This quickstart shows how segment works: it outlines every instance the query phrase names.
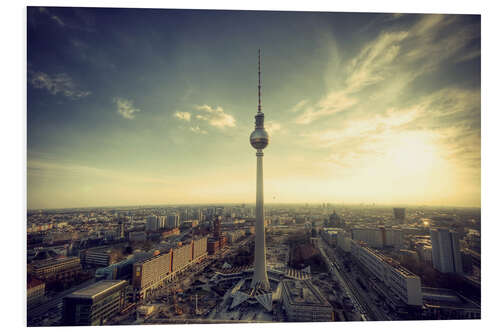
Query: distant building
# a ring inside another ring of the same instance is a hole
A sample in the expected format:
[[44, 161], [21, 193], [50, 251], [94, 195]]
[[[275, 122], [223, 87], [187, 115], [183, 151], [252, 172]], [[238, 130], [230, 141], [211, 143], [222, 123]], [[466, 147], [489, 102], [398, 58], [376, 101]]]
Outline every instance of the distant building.
[[129, 235], [129, 240], [133, 242], [135, 241], [137, 242], [141, 242], [146, 241], [147, 237], [146, 233], [143, 231], [138, 231], [134, 232], [130, 232]]
[[159, 230], [165, 229], [166, 227], [166, 217], [164, 216], [158, 216], [157, 222], [157, 226]]
[[283, 308], [285, 309], [288, 321], [310, 322], [313, 321], [329, 321], [333, 320], [333, 308], [317, 288], [312, 284], [311, 280], [283, 280], [282, 295]]
[[433, 267], [437, 270], [443, 273], [450, 273], [463, 274], [463, 269], [458, 234], [455, 232], [448, 229], [440, 228], [438, 229], [431, 229], [432, 253], [432, 257]]
[[219, 241], [214, 239], [209, 239], [208, 241], [207, 248], [208, 254], [211, 255], [215, 254], [218, 251], [219, 247]]
[[106, 267], [114, 263], [113, 261], [112, 250], [108, 247], [98, 247], [92, 248], [87, 250], [84, 255], [84, 260], [85, 264], [91, 266]]
[[102, 325], [110, 318], [119, 312], [125, 307], [126, 299], [126, 288], [128, 284], [126, 280], [103, 280], [82, 289], [76, 291], [63, 298], [63, 317], [62, 321], [63, 325], [73, 326], [86, 325]]
[[246, 233], [245, 230], [239, 229], [237, 230], [231, 231], [226, 233], [226, 236], [229, 243], [233, 243], [236, 242], [245, 236]]
[[180, 226], [180, 218], [178, 214], [173, 214], [175, 215], [168, 215], [167, 217], [167, 221], [166, 223], [168, 228], [172, 229], [175, 228], [179, 228]]
[[180, 235], [180, 230], [178, 228], [174, 228], [167, 231], [162, 232], [161, 237], [162, 238], [167, 238], [171, 236], [178, 235]]
[[342, 218], [334, 211], [332, 211], [334, 212], [330, 215], [327, 223], [328, 227], [334, 227], [339, 228], [344, 227], [345, 224]]
[[368, 246], [376, 248], [382, 248], [384, 245], [384, 234], [380, 228], [357, 228], [351, 230], [352, 238], [353, 240], [365, 242]]
[[118, 223], [118, 234], [120, 239], [124, 239], [125, 238], [125, 234], [124, 225], [122, 221], [120, 220]]
[[394, 216], [394, 218], [397, 224], [403, 224], [405, 220], [406, 215], [406, 211], [405, 208], [393, 208]]
[[159, 227], [158, 226], [158, 217], [156, 216], [149, 216], [147, 219], [146, 227], [146, 231], [154, 231], [152, 232], [158, 231]]

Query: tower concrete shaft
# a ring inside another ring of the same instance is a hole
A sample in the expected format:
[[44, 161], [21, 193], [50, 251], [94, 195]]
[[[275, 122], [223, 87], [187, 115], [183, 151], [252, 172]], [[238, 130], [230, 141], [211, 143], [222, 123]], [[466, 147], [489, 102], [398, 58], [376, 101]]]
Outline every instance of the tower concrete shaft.
[[264, 127], [264, 113], [262, 113], [261, 100], [261, 72], [260, 67], [261, 63], [260, 50], [259, 48], [258, 57], [258, 111], [255, 117], [255, 129], [250, 136], [250, 142], [253, 148], [257, 149], [257, 175], [256, 208], [255, 235], [254, 271], [251, 287], [261, 289], [268, 290], [270, 287], [267, 274], [266, 261], [265, 229], [264, 226], [264, 209], [263, 186], [263, 149], [269, 144], [269, 136]]
[[263, 155], [262, 149], [258, 149], [256, 154], [257, 158], [257, 176], [256, 209], [255, 236], [255, 247], [254, 260], [255, 264], [253, 277], [251, 287], [255, 287], [266, 290], [270, 287], [267, 274], [266, 259], [266, 244], [265, 237], [264, 214], [263, 178]]

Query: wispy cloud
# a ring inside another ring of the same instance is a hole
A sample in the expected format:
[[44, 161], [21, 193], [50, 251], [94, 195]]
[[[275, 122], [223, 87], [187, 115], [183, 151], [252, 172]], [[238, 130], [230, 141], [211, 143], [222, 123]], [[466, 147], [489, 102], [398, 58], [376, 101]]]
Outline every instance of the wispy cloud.
[[308, 100], [306, 99], [300, 100], [297, 104], [292, 107], [291, 112], [295, 112], [294, 113], [302, 110], [304, 106], [308, 103]]
[[196, 126], [188, 128], [191, 130], [189, 131], [191, 131], [198, 134], [205, 134], [209, 133], [205, 130], [201, 129], [199, 125]]
[[207, 122], [212, 126], [219, 128], [234, 127], [236, 126], [236, 120], [232, 115], [225, 112], [222, 107], [218, 106], [217, 107], [213, 107], [206, 105], [200, 105], [196, 106], [195, 109], [203, 112], [195, 116], [198, 119], [203, 120]]
[[356, 98], [350, 96], [344, 89], [340, 91], [335, 91], [331, 93], [317, 102], [314, 106], [307, 107], [303, 113], [296, 117], [295, 122], [298, 124], [308, 124], [315, 120], [324, 116], [331, 115], [345, 110], [353, 106], [358, 102]]
[[[477, 27], [461, 23], [457, 25], [457, 17], [445, 15], [423, 15], [414, 25], [401, 30], [391, 30], [383, 31], [374, 39], [361, 48], [357, 55], [343, 66], [344, 70], [339, 72], [340, 84], [336, 85], [336, 89], [327, 93], [324, 97], [313, 103], [299, 102], [292, 110], [302, 112], [295, 119], [296, 124], [308, 124], [321, 118], [352, 109], [361, 105], [368, 106], [367, 101], [386, 96], [397, 96], [404, 92], [406, 88], [412, 81], [425, 74], [436, 70], [441, 63], [448, 60], [455, 62], [465, 61], [481, 55], [479, 50], [466, 51], [466, 47], [474, 38], [478, 38], [478, 31]], [[390, 103], [390, 99], [385, 97], [385, 102]], [[381, 104], [380, 99], [376, 105]]]
[[134, 114], [141, 111], [140, 109], [134, 107], [133, 102], [134, 101], [127, 99], [118, 97], [114, 99], [114, 101], [117, 107], [117, 112], [126, 119], [134, 119], [136, 115]]
[[39, 10], [39, 12], [48, 16], [59, 25], [64, 28], [65, 24], [60, 17], [51, 13], [48, 9], [44, 7], [40, 7]]
[[273, 121], [269, 121], [265, 126], [267, 131], [271, 136], [274, 132], [275, 133], [282, 130], [281, 124]]
[[187, 112], [176, 111], [174, 114], [174, 118], [175, 117], [182, 120], [187, 121], [189, 122], [191, 119], [191, 113]]
[[[340, 167], [347, 168], [358, 167], [377, 157], [389, 154], [392, 147], [410, 138], [410, 142], [428, 140], [429, 146], [439, 147], [440, 156], [464, 168], [477, 171], [480, 164], [480, 97], [479, 90], [472, 90], [452, 88], [444, 88], [433, 93], [423, 96], [412, 105], [388, 108], [382, 113], [374, 115], [366, 114], [355, 117], [351, 117], [344, 121], [338, 129], [328, 129], [303, 133], [301, 137], [314, 146], [331, 151], [326, 160]], [[423, 144], [418, 147], [423, 148]]]
[[79, 99], [88, 96], [92, 92], [83, 90], [78, 88], [72, 79], [65, 73], [61, 73], [53, 75], [38, 71], [28, 70], [28, 82], [34, 87], [38, 89], [43, 89], [47, 90], [50, 94], [54, 95], [61, 94], [69, 98], [74, 99]]

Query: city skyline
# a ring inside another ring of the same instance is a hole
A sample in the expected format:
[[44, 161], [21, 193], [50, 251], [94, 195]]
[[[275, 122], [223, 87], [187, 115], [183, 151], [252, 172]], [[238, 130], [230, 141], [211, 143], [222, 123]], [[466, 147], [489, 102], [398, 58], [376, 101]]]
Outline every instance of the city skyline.
[[254, 199], [254, 170], [253, 149], [246, 149], [256, 107], [255, 49], [265, 49], [263, 96], [263, 110], [272, 145], [267, 149], [264, 197], [267, 203], [327, 202], [469, 206], [480, 206], [480, 17], [476, 15], [418, 15], [339, 13], [62, 8], [28, 7], [28, 209], [76, 207], [240, 202], [251, 203]]

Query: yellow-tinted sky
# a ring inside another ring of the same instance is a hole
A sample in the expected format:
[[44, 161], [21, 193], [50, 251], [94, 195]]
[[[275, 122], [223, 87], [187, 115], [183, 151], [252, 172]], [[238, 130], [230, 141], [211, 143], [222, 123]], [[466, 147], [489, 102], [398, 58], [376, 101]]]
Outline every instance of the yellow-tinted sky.
[[398, 15], [390, 14], [153, 10], [57, 8], [28, 8], [28, 208], [44, 208], [119, 205], [251, 202], [255, 200], [255, 153], [249, 143], [257, 101], [257, 49], [262, 47], [263, 87], [263, 109], [271, 140], [264, 157], [265, 202], [327, 202], [480, 206], [480, 17], [471, 15]]

